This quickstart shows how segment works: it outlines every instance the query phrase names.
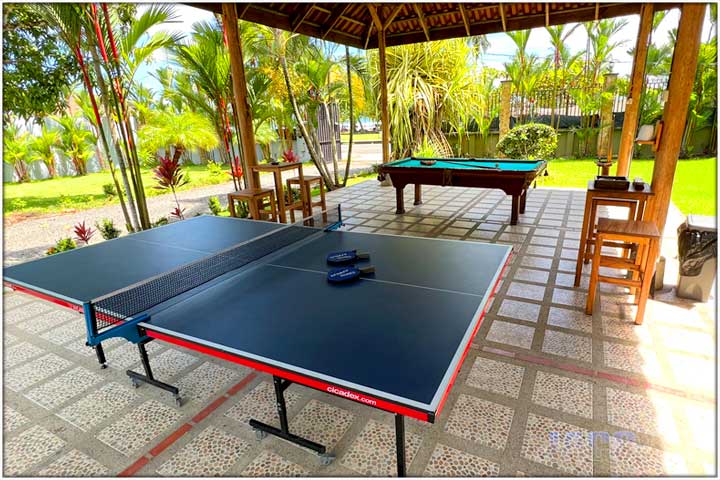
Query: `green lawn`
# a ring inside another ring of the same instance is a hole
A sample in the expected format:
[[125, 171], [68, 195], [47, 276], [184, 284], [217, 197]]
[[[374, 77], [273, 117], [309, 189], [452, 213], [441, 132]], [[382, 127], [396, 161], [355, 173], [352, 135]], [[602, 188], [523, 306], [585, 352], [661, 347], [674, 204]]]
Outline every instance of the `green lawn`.
[[[381, 133], [355, 133], [353, 136], [353, 142], [360, 141], [381, 141]], [[341, 139], [344, 143], [349, 141], [349, 133], [341, 133]]]
[[[103, 185], [112, 182], [109, 172], [101, 172], [79, 177], [61, 177], [56, 179], [35, 181], [21, 184], [9, 183], [4, 184], [4, 214], [10, 218], [88, 209], [117, 203], [116, 199], [103, 193]], [[685, 214], [692, 213], [706, 215], [716, 215], [716, 158], [711, 158], [679, 160], [674, 183], [672, 201]], [[549, 168], [550, 176], [541, 178], [539, 185], [549, 187], [565, 187], [586, 188], [587, 183], [598, 171], [593, 159], [569, 160], [557, 159], [550, 162]], [[214, 175], [203, 165], [185, 166], [191, 181], [180, 189], [184, 190], [209, 185], [230, 182], [227, 174]], [[641, 177], [649, 182], [652, 177], [653, 160], [632, 160], [630, 178]], [[152, 187], [156, 184], [149, 169], [143, 169], [144, 184], [148, 196], [158, 195], [166, 192]], [[348, 186], [375, 177], [375, 173], [349, 179]]]
[[[678, 163], [673, 186], [672, 201], [684, 214], [716, 215], [716, 177], [717, 159], [713, 158], [681, 159]], [[593, 178], [597, 173], [597, 167], [593, 160], [587, 159], [577, 160], [567, 159], [551, 160], [548, 168], [550, 176], [542, 178], [538, 185], [549, 187], [567, 187], [586, 188], [588, 180]], [[650, 159], [644, 160], [634, 159], [631, 164], [630, 173], [630, 178], [640, 177], [651, 183], [654, 160]], [[611, 174], [615, 173], [612, 167]]]
[[[66, 211], [84, 210], [117, 203], [117, 198], [106, 195], [103, 191], [103, 184], [112, 183], [112, 178], [108, 170], [104, 172], [93, 173], [80, 177], [61, 177], [53, 179], [40, 180], [20, 184], [14, 183], [4, 183], [4, 214], [21, 214], [26, 215], [56, 213]], [[231, 177], [224, 172], [214, 175], [203, 165], [193, 165], [184, 167], [190, 182], [178, 190], [185, 190], [203, 186], [229, 182]], [[152, 188], [157, 184], [150, 169], [142, 169], [142, 176], [147, 196], [161, 195], [167, 191]], [[123, 182], [118, 172], [118, 181]]]

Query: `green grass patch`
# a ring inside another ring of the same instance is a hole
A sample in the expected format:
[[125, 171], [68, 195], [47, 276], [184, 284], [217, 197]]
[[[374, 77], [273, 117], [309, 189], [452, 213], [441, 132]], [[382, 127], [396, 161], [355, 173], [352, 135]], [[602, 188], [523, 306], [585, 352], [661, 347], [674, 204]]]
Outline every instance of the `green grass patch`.
[[[713, 158], [685, 159], [679, 160], [673, 184], [672, 201], [684, 214], [716, 215], [716, 198], [717, 190], [716, 179], [717, 159]], [[593, 159], [558, 159], [550, 161], [548, 168], [550, 176], [542, 178], [539, 184], [546, 187], [554, 187], [587, 188], [587, 182], [597, 174], [598, 169]], [[629, 178], [642, 177], [646, 182], [651, 183], [654, 164], [653, 159], [634, 159], [631, 164]], [[615, 173], [613, 167], [610, 174]]]
[[[116, 196], [107, 195], [103, 190], [103, 185], [113, 182], [109, 170], [78, 177], [63, 177], [20, 183], [4, 183], [4, 214], [42, 214], [89, 209], [118, 203]], [[191, 165], [183, 167], [190, 181], [178, 190], [180, 191], [204, 186], [231, 182], [230, 176], [223, 171], [222, 174], [212, 174], [205, 165]], [[150, 169], [142, 169], [142, 176], [146, 194], [148, 197], [164, 194], [168, 191], [154, 188], [157, 184]], [[118, 171], [118, 182], [123, 183]]]

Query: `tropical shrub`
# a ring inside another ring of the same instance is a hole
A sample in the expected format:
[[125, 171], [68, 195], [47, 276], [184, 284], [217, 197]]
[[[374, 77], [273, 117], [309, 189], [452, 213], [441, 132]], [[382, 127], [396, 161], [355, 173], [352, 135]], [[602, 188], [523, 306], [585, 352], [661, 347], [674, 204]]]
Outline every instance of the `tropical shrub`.
[[214, 177], [221, 176], [225, 173], [225, 171], [222, 165], [213, 161], [208, 161], [207, 166], [208, 172], [209, 170], [210, 175]]
[[30, 136], [26, 133], [20, 133], [18, 129], [11, 125], [4, 127], [3, 136], [3, 162], [13, 167], [14, 172], [18, 182], [30, 181], [28, 166], [28, 160], [31, 160], [33, 142]]
[[176, 194], [176, 189], [181, 186], [187, 184], [189, 180], [179, 163], [179, 157], [175, 156], [171, 157], [168, 156], [164, 157], [158, 157], [159, 164], [153, 171], [155, 178], [159, 184], [154, 188], [165, 190], [169, 189], [172, 193], [176, 203], [176, 207], [171, 213], [172, 215], [182, 219], [184, 218], [182, 213], [185, 209], [181, 209]]
[[44, 125], [42, 127], [41, 134], [35, 137], [32, 144], [33, 160], [42, 161], [46, 166], [50, 178], [54, 178], [57, 174], [55, 163], [55, 148], [59, 146], [60, 142], [59, 132]]
[[58, 132], [59, 136], [59, 143], [63, 153], [70, 159], [78, 176], [87, 174], [87, 163], [92, 156], [97, 139], [93, 133], [83, 125], [80, 119], [80, 115], [53, 116], [53, 118], [58, 124], [60, 128]]
[[63, 238], [58, 240], [54, 246], [47, 250], [46, 254], [51, 255], [69, 250], [75, 249], [77, 246], [75, 242], [72, 238]]
[[113, 220], [109, 218], [105, 218], [100, 221], [100, 223], [96, 223], [96, 226], [101, 235], [105, 240], [109, 240], [120, 236], [121, 231], [115, 227]]
[[223, 211], [223, 209], [219, 201], [218, 197], [214, 196], [213, 196], [208, 199], [208, 205], [209, 209], [213, 215], [217, 216], [221, 214]]
[[552, 156], [557, 148], [558, 141], [556, 132], [553, 128], [547, 125], [533, 123], [523, 124], [512, 129], [500, 139], [497, 145], [497, 151], [510, 158], [529, 159], [537, 159], [546, 158]]
[[116, 194], [115, 187], [113, 183], [105, 183], [107, 184], [103, 184], [102, 188], [104, 194], [110, 197], [112, 197]]
[[437, 157], [437, 153], [432, 143], [428, 141], [427, 137], [424, 136], [422, 144], [417, 147], [413, 152], [413, 157], [429, 158]]
[[76, 240], [80, 241], [87, 245], [96, 232], [93, 228], [85, 225], [85, 220], [83, 222], [76, 224], [73, 230], [76, 236]]

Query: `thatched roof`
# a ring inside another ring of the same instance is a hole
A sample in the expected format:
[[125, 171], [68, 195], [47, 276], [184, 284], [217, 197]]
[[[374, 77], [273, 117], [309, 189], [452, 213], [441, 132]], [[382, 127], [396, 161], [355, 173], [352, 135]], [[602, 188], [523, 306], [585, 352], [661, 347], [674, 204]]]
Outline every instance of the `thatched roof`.
[[[622, 16], [640, 13], [641, 4], [628, 2], [594, 3], [388, 3], [381, 4], [353, 3], [294, 3], [237, 3], [236, 8], [239, 19], [319, 38], [362, 49], [377, 48], [377, 23], [385, 26], [387, 46], [398, 45], [524, 29]], [[221, 14], [221, 3], [190, 3], [195, 7]], [[667, 10], [681, 4], [654, 3], [655, 10]]]

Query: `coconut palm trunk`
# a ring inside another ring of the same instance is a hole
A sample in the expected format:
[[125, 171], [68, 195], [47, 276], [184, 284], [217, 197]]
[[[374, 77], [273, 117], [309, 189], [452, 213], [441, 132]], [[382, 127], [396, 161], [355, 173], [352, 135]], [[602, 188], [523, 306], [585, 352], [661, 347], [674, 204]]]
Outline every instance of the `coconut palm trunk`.
[[354, 129], [354, 112], [353, 101], [352, 80], [349, 48], [346, 44], [345, 48], [346, 68], [348, 88], [349, 108], [349, 134], [348, 153], [342, 185], [344, 188], [347, 184], [350, 169], [352, 152]]
[[298, 127], [305, 142], [312, 160], [321, 175], [326, 186], [331, 190], [332, 181], [328, 173], [320, 166], [323, 162], [315, 148], [315, 144], [311, 142], [310, 136], [304, 122], [298, 106], [297, 101], [293, 93], [285, 55], [281, 54], [279, 57], [279, 61], [283, 74], [289, 98], [293, 112], [297, 121]]

